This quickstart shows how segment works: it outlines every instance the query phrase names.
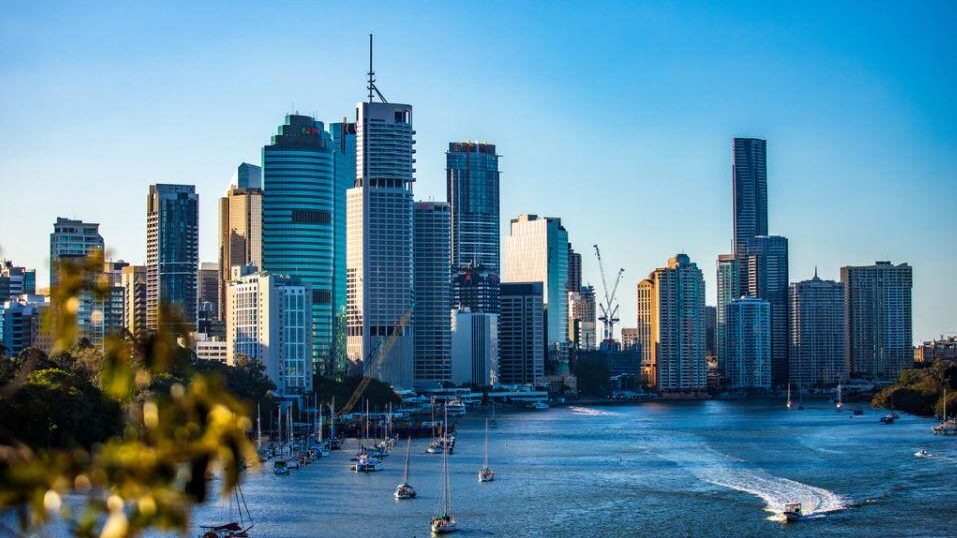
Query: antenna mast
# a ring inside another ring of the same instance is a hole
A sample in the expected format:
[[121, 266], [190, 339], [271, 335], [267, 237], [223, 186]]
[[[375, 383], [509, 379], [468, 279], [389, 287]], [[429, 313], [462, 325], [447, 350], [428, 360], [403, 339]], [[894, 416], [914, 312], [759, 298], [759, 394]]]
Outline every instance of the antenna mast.
[[369, 103], [373, 103], [374, 94], [378, 96], [383, 103], [389, 103], [387, 101], [375, 85], [375, 73], [373, 67], [373, 34], [369, 33], [369, 60], [368, 83], [367, 87], [368, 91], [368, 99]]

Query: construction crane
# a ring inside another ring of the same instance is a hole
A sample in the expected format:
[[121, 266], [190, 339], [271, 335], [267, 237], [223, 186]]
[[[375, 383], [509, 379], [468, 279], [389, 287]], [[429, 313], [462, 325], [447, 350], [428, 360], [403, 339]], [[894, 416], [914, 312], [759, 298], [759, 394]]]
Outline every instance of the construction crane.
[[595, 243], [594, 248], [599, 265], [602, 280], [604, 296], [604, 303], [599, 303], [601, 314], [599, 320], [603, 322], [603, 342], [609, 342], [614, 340], [614, 327], [617, 322], [621, 320], [617, 317], [619, 306], [615, 301], [616, 293], [624, 272], [623, 268], [619, 269], [613, 285], [610, 290], [607, 281], [599, 248]]

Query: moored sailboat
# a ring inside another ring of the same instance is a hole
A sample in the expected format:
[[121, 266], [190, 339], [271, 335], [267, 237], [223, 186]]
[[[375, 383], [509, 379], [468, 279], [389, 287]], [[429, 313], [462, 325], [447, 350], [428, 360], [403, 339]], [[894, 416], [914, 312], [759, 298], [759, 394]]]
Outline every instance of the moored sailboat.
[[489, 441], [489, 423], [486, 419], [485, 430], [485, 444], [484, 465], [480, 470], [478, 476], [479, 482], [489, 482], [494, 480], [494, 473], [489, 465], [488, 451]]
[[[430, 527], [432, 532], [436, 534], [444, 534], [453, 532], [457, 530], [457, 523], [451, 512], [451, 500], [449, 476], [448, 461], [448, 454], [444, 452], [443, 457], [444, 489], [443, 502], [443, 509], [442, 513], [431, 519]], [[447, 410], [445, 416], [447, 423]]]
[[411, 453], [411, 444], [412, 438], [410, 434], [408, 440], [407, 451], [403, 481], [397, 487], [393, 496], [399, 500], [416, 498], [417, 494], [413, 487], [409, 483], [409, 472]]

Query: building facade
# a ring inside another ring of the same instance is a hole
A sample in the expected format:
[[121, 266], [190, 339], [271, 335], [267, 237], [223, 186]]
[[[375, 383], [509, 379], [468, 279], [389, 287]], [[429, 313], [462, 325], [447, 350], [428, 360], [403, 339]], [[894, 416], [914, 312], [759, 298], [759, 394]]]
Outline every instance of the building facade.
[[528, 384], [534, 386], [542, 386], [545, 382], [545, 366], [544, 361], [545, 339], [544, 288], [541, 282], [514, 283], [501, 284], [499, 324], [499, 349], [498, 382], [505, 385]]
[[356, 141], [356, 183], [347, 193], [347, 354], [351, 363], [366, 373], [394, 386], [408, 388], [413, 385], [414, 330], [411, 323], [414, 293], [413, 270], [413, 201], [412, 186], [414, 178], [412, 107], [408, 105], [370, 101], [357, 104]]
[[305, 115], [292, 114], [287, 116], [268, 146], [263, 147], [262, 242], [262, 269], [270, 273], [286, 275], [297, 279], [311, 290], [311, 359], [320, 373], [330, 370], [331, 357], [333, 308], [332, 303], [334, 263], [333, 213], [334, 163], [331, 139], [322, 122]]
[[58, 265], [65, 260], [82, 260], [95, 250], [104, 251], [104, 241], [98, 230], [99, 223], [87, 223], [83, 221], [58, 217], [54, 225], [54, 231], [50, 236], [50, 289], [55, 288], [58, 280]]
[[33, 295], [21, 295], [16, 297], [12, 297], [0, 304], [0, 343], [2, 343], [7, 357], [14, 357], [26, 348], [33, 347], [45, 349], [44, 340], [41, 336], [43, 311], [49, 306], [49, 298]]
[[632, 350], [636, 349], [640, 346], [638, 334], [638, 329], [636, 328], [623, 327], [621, 330], [622, 346], [622, 350]]
[[738, 257], [746, 268], [747, 280], [741, 284], [746, 287], [746, 295], [766, 300], [771, 304], [772, 344], [772, 383], [777, 386], [782, 386], [787, 382], [789, 369], [788, 363], [789, 341], [788, 318], [788, 297], [789, 275], [788, 246], [787, 238], [779, 236], [756, 236], [745, 241], [745, 249]]
[[768, 235], [767, 182], [766, 157], [766, 140], [754, 138], [735, 138], [732, 143], [733, 162], [732, 166], [733, 186], [734, 235], [733, 242], [735, 255], [742, 252], [750, 238], [757, 236]]
[[730, 302], [727, 306], [727, 330], [729, 335], [728, 358], [725, 366], [724, 381], [726, 387], [733, 390], [770, 390], [771, 386], [771, 307], [768, 301], [752, 297], [741, 297]]
[[335, 238], [334, 269], [333, 317], [332, 373], [340, 374], [348, 371], [347, 344], [347, 336], [348, 326], [346, 314], [347, 298], [347, 212], [346, 205], [348, 190], [356, 185], [356, 124], [343, 118], [342, 122], [330, 124], [329, 130], [332, 138], [335, 174], [335, 192], [333, 225]]
[[263, 208], [262, 175], [260, 167], [243, 162], [238, 168], [235, 177], [236, 184], [231, 185], [225, 196], [219, 199], [219, 284], [217, 306], [217, 317], [222, 320], [225, 315], [225, 293], [232, 267], [250, 264], [259, 267], [263, 266], [262, 253], [263, 243], [262, 212]]
[[147, 201], [147, 330], [154, 331], [168, 322], [161, 315], [165, 308], [175, 309], [186, 323], [195, 324], [197, 317], [197, 292], [199, 220], [198, 212], [199, 198], [193, 185], [155, 184], [150, 186]]
[[913, 365], [912, 337], [912, 269], [907, 263], [894, 265], [887, 261], [880, 261], [871, 266], [847, 266], [841, 268], [841, 281], [844, 286], [845, 300], [845, 353], [849, 361], [849, 376], [860, 376], [870, 379], [890, 381], [896, 379], [902, 369], [909, 368]]
[[491, 386], [498, 378], [499, 351], [498, 346], [498, 315], [493, 313], [472, 312], [467, 310], [457, 310], [453, 312], [451, 358], [451, 382], [457, 385]]
[[727, 307], [731, 302], [746, 293], [742, 288], [741, 282], [740, 265], [737, 257], [733, 254], [723, 254], [718, 256], [717, 265], [717, 277], [716, 284], [717, 290], [716, 313], [716, 328], [718, 371], [723, 377], [728, 356]]
[[451, 326], [450, 206], [443, 202], [427, 202], [417, 201], [414, 205], [414, 274], [415, 302], [413, 323], [414, 329], [414, 386], [419, 387], [437, 387], [451, 379], [451, 349], [452, 343]]
[[806, 388], [823, 385], [828, 386], [847, 381], [848, 375], [845, 350], [844, 284], [820, 279], [816, 273], [812, 279], [791, 284], [789, 289], [790, 331], [790, 383], [800, 388]]
[[3, 260], [0, 264], [0, 303], [14, 297], [26, 294], [31, 295], [36, 294], [36, 271], [16, 266], [9, 260]]
[[121, 272], [121, 286], [123, 290], [123, 326], [132, 335], [136, 337], [143, 337], [148, 333], [146, 324], [147, 312], [147, 284], [146, 267], [129, 265], [123, 268]]
[[454, 309], [465, 310], [478, 313], [498, 313], [499, 305], [499, 295], [500, 279], [498, 273], [490, 271], [478, 262], [472, 262], [459, 267], [457, 271], [453, 271], [453, 290], [452, 305]]
[[447, 154], [447, 199], [451, 208], [451, 246], [452, 266], [457, 271], [460, 267], [474, 263], [480, 264], [493, 274], [500, 275], [500, 209], [499, 190], [500, 182], [499, 159], [494, 144], [474, 142], [451, 142]]
[[312, 291], [308, 285], [295, 278], [257, 271], [253, 266], [234, 267], [227, 295], [227, 330], [226, 347], [228, 364], [235, 365], [242, 357], [259, 360], [265, 367], [266, 374], [276, 385], [279, 392], [285, 394], [300, 394], [310, 392], [313, 386], [314, 364], [312, 358]]

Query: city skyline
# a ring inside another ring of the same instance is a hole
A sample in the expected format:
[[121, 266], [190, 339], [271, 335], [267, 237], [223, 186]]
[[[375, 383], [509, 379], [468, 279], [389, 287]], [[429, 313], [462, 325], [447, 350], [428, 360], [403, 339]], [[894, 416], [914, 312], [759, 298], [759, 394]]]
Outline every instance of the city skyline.
[[[707, 114], [690, 124], [687, 115], [722, 99], [683, 93], [692, 81], [672, 73], [665, 83], [689, 109], [686, 114], [642, 83], [627, 100], [618, 88], [586, 88], [584, 83], [562, 90], [543, 84], [561, 68], [560, 53], [520, 48], [519, 61], [508, 60], [491, 83], [501, 85], [494, 103], [483, 97], [468, 106], [489, 116], [482, 120], [426, 86], [451, 74], [478, 88], [485, 87], [479, 75], [435, 62], [460, 48], [445, 53], [425, 51], [416, 36], [396, 33], [372, 19], [368, 30], [376, 32], [379, 79], [388, 81], [389, 97], [417, 104], [417, 199], [444, 199], [444, 150], [452, 140], [489, 140], [502, 155], [501, 238], [507, 233], [508, 220], [524, 212], [563, 218], [574, 245], [600, 244], [610, 264], [625, 267], [628, 289], [674, 252], [686, 252], [703, 268], [708, 304], [714, 304], [716, 289], [711, 259], [731, 250], [731, 139], [737, 135], [767, 139], [770, 231], [789, 238], [791, 282], [818, 266], [822, 278], [837, 280], [841, 266], [869, 265], [879, 260], [907, 261], [914, 269], [914, 342], [957, 329], [951, 304], [957, 301], [957, 289], [950, 272], [957, 254], [941, 248], [957, 225], [957, 218], [947, 205], [956, 193], [954, 135], [945, 127], [954, 117], [954, 106], [925, 86], [950, 87], [953, 57], [935, 49], [937, 75], [900, 79], [901, 64], [872, 65], [882, 51], [863, 45], [868, 27], [886, 40], [892, 13], [854, 13], [864, 19], [844, 42], [826, 23], [818, 29], [820, 51], [794, 51], [795, 41], [760, 34], [774, 45], [763, 58], [804, 71], [820, 76], [830, 68], [845, 76], [788, 109], [782, 104], [799, 93], [769, 96], [783, 82], [759, 76], [755, 89], [727, 101], [722, 114]], [[216, 261], [216, 199], [222, 196], [237, 161], [258, 162], [257, 155], [280, 117], [295, 108], [326, 123], [340, 120], [363, 97], [365, 34], [355, 29], [326, 47], [333, 59], [312, 67], [323, 84], [312, 86], [309, 93], [280, 84], [268, 92], [259, 81], [227, 94], [222, 106], [210, 106], [215, 84], [202, 76], [197, 98], [162, 99], [150, 92], [129, 92], [109, 107], [98, 101], [112, 92], [94, 77], [99, 71], [76, 77], [69, 96], [45, 87], [30, 95], [22, 84], [53, 78], [59, 62], [52, 57], [57, 45], [10, 44], [17, 37], [17, 20], [34, 20], [29, 13], [15, 12], [3, 47], [13, 54], [0, 67], [12, 84], [2, 102], [0, 160], [8, 164], [0, 186], [19, 201], [9, 212], [25, 233], [14, 236], [8, 223], [0, 236], [0, 256], [37, 271], [39, 283], [48, 281], [44, 248], [36, 249], [57, 216], [101, 223], [101, 234], [112, 257], [140, 265], [146, 261], [141, 194], [151, 183], [195, 184], [200, 197], [200, 261]], [[656, 29], [651, 38], [636, 31], [635, 44], [623, 53], [629, 80], [647, 63], [656, 74], [669, 69], [642, 56], [638, 48], [650, 40], [681, 66], [701, 68], [702, 40], [692, 41], [684, 51]], [[586, 117], [627, 101], [632, 111], [603, 118], [619, 137], [602, 136], [602, 148], [587, 140]], [[55, 115], [60, 135], [72, 139], [60, 159], [42, 159], [49, 146], [28, 135]], [[107, 33], [101, 40], [77, 41], [78, 65], [84, 66], [84, 52], [123, 37], [120, 18], [96, 21]], [[679, 227], [649, 235], [664, 214], [691, 210], [698, 229]], [[698, 15], [681, 26], [681, 8], [666, 8], [678, 36], [722, 14]], [[182, 67], [188, 73], [219, 57], [237, 59], [233, 54], [194, 42], [201, 58]], [[709, 39], [726, 38], [759, 23], [786, 30], [775, 15], [740, 22]], [[902, 42], [920, 23], [905, 19], [899, 51], [910, 62], [923, 62], [915, 48], [928, 45]], [[610, 44], [624, 38], [624, 28], [611, 24], [607, 43], [588, 33], [588, 44], [607, 55]], [[837, 59], [818, 71], [808, 62], [829, 51], [858, 69], [845, 72]], [[596, 262], [584, 247], [583, 283], [599, 283]], [[167, 75], [177, 68], [162, 62], [186, 51], [175, 47], [154, 59]], [[621, 297], [623, 327], [635, 319], [632, 297]], [[504, 127], [505, 116], [521, 117], [530, 126], [517, 134]], [[127, 118], [137, 109], [148, 109], [141, 128], [132, 130]], [[535, 74], [514, 69], [531, 58], [546, 60]], [[554, 158], [554, 146], [576, 142], [566, 158]], [[54, 29], [58, 18], [76, 15], [70, 7], [47, 15]], [[559, 9], [549, 20], [568, 25], [571, 9]], [[504, 11], [506, 25], [514, 25], [524, 9]], [[861, 98], [834, 120], [824, 113]], [[245, 102], [234, 118], [222, 119], [224, 108]], [[599, 89], [612, 91], [605, 105], [591, 99]], [[810, 121], [798, 118], [813, 105], [824, 106]], [[581, 77], [591, 70], [576, 64], [567, 77]], [[875, 131], [863, 143], [846, 141], [867, 130]], [[117, 146], [109, 155], [97, 151], [104, 141]], [[195, 149], [202, 139], [218, 139], [218, 145]], [[51, 186], [35, 193], [22, 187], [33, 183]], [[749, 72], [744, 61], [721, 64]], [[92, 99], [90, 110], [79, 110], [80, 99]], [[512, 83], [522, 90], [501, 100]], [[543, 92], [533, 101], [524, 92], [534, 88]], [[64, 105], [78, 108], [67, 122]], [[230, 16], [251, 17], [252, 7]], [[479, 57], [482, 67], [491, 61], [490, 53]], [[537, 36], [552, 44], [551, 31]], [[664, 147], [681, 140], [681, 151]], [[124, 81], [122, 64], [113, 75]], [[652, 15], [646, 6], [632, 13]], [[602, 65], [615, 65], [614, 59], [603, 57]], [[629, 158], [605, 158], [624, 151]], [[828, 12], [839, 21], [840, 8]], [[78, 173], [85, 188], [75, 188]], [[37, 58], [30, 69], [21, 62]], [[798, 85], [809, 93], [811, 81]]]

